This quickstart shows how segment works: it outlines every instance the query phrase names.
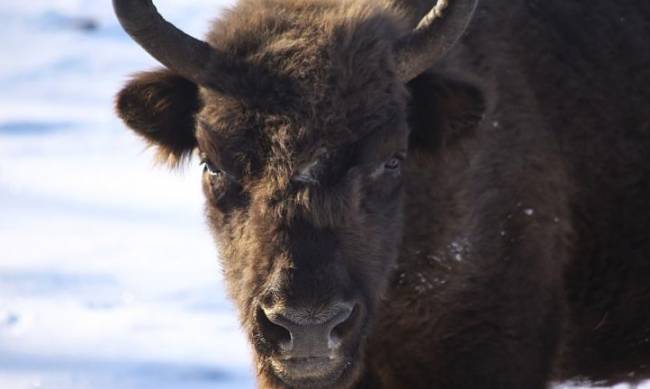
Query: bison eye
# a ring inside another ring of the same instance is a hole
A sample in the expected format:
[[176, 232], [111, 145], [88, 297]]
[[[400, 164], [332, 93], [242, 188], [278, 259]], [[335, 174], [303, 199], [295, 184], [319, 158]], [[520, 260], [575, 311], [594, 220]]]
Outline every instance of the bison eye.
[[202, 168], [203, 166], [203, 172], [208, 174], [210, 176], [214, 177], [223, 175], [223, 171], [214, 166], [207, 158], [202, 158], [201, 163]]
[[392, 158], [384, 164], [385, 168], [389, 170], [395, 170], [400, 168], [401, 162], [399, 159], [395, 158]]
[[394, 170], [392, 171], [399, 169], [401, 166], [402, 161], [405, 159], [405, 155], [402, 153], [398, 153], [389, 160], [384, 164], [384, 168], [388, 170]]
[[202, 156], [201, 161], [201, 165], [203, 169], [204, 178], [203, 182], [204, 186], [204, 190], [209, 201], [213, 206], [223, 211], [227, 210], [230, 206], [234, 204], [239, 192], [238, 189], [240, 188], [236, 180], [227, 172], [219, 168], [206, 157]]

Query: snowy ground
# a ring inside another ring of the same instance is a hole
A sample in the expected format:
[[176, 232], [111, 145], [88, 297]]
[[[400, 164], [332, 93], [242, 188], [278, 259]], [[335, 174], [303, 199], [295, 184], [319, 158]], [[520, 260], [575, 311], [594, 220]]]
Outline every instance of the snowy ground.
[[[130, 73], [156, 65], [117, 27], [108, 0], [31, 0], [27, 2], [0, 0], [0, 118], [0, 344], [0, 389], [45, 388], [82, 389], [125, 388], [253, 388], [247, 345], [239, 329], [232, 306], [225, 299], [214, 246], [203, 222], [196, 164], [177, 174], [153, 167], [151, 153], [113, 117], [112, 97]], [[193, 34], [202, 35], [209, 20], [232, 0], [156, 1], [163, 15]]]
[[[231, 305], [225, 300], [213, 243], [203, 223], [197, 165], [172, 175], [164, 169], [153, 167], [151, 153], [117, 121], [112, 112], [112, 97], [129, 74], [156, 64], [122, 33], [113, 17], [109, 0], [31, 0], [27, 2], [0, 0], [0, 54], [0, 316], [0, 388], [253, 388], [248, 352]], [[209, 16], [217, 14], [223, 2], [195, 1], [157, 1], [160, 11], [195, 34], [203, 33]], [[87, 17], [98, 22], [96, 31], [83, 31]]]

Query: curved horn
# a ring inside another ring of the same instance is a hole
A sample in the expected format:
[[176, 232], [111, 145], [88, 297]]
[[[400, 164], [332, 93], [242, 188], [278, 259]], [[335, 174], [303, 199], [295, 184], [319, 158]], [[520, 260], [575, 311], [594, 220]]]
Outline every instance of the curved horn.
[[206, 68], [212, 49], [208, 43], [194, 38], [183, 32], [162, 18], [156, 9], [151, 0], [113, 0], [113, 7], [120, 23], [126, 32], [151, 55], [168, 68], [199, 84], [203, 84], [206, 80]]
[[438, 0], [436, 6], [423, 18], [412, 32], [399, 40], [396, 46], [396, 54], [399, 77], [405, 82], [412, 80], [432, 66], [437, 60], [441, 59], [463, 34], [473, 15], [479, 0]]

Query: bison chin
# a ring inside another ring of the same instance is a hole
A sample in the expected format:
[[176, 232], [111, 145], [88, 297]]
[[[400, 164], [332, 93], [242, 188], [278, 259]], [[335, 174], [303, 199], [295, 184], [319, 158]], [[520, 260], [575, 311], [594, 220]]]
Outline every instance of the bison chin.
[[302, 360], [286, 361], [276, 358], [267, 358], [261, 363], [260, 378], [261, 388], [280, 388], [305, 389], [338, 388], [342, 389], [351, 388], [359, 380], [363, 363], [360, 350], [356, 355], [347, 357], [317, 358], [310, 358]]
[[303, 360], [291, 361], [284, 361], [273, 359], [269, 361], [274, 375], [290, 388], [321, 388], [344, 387], [351, 385], [354, 381], [355, 375], [354, 362], [346, 359], [333, 357], [334, 358], [312, 358]]

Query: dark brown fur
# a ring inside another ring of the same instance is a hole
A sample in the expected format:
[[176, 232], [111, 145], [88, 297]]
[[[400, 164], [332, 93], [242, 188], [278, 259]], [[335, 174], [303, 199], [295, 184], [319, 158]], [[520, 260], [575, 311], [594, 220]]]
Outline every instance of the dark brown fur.
[[[402, 388], [544, 388], [550, 381], [580, 377], [609, 383], [638, 380], [650, 376], [650, 117], [650, 4], [639, 0], [621, 4], [606, 0], [484, 1], [467, 35], [450, 57], [405, 87], [397, 80], [391, 45], [428, 8], [427, 1], [403, 0], [404, 15], [378, 2], [322, 0], [245, 0], [222, 18], [208, 37], [210, 42], [232, 65], [231, 82], [218, 88], [197, 87], [168, 71], [140, 74], [119, 94], [118, 111], [127, 124], [160, 149], [163, 156], [181, 157], [197, 148], [230, 176], [204, 177], [208, 217], [221, 252], [228, 287], [255, 350], [260, 386], [267, 388], [286, 387], [269, 366], [277, 346], [262, 335], [258, 306], [265, 303], [320, 307], [340, 297], [361, 300], [363, 321], [344, 345], [350, 366], [335, 387]], [[320, 185], [304, 185], [290, 179], [323, 146], [335, 151], [320, 174]], [[400, 177], [371, 178], [375, 166], [408, 146], [409, 154]]]

